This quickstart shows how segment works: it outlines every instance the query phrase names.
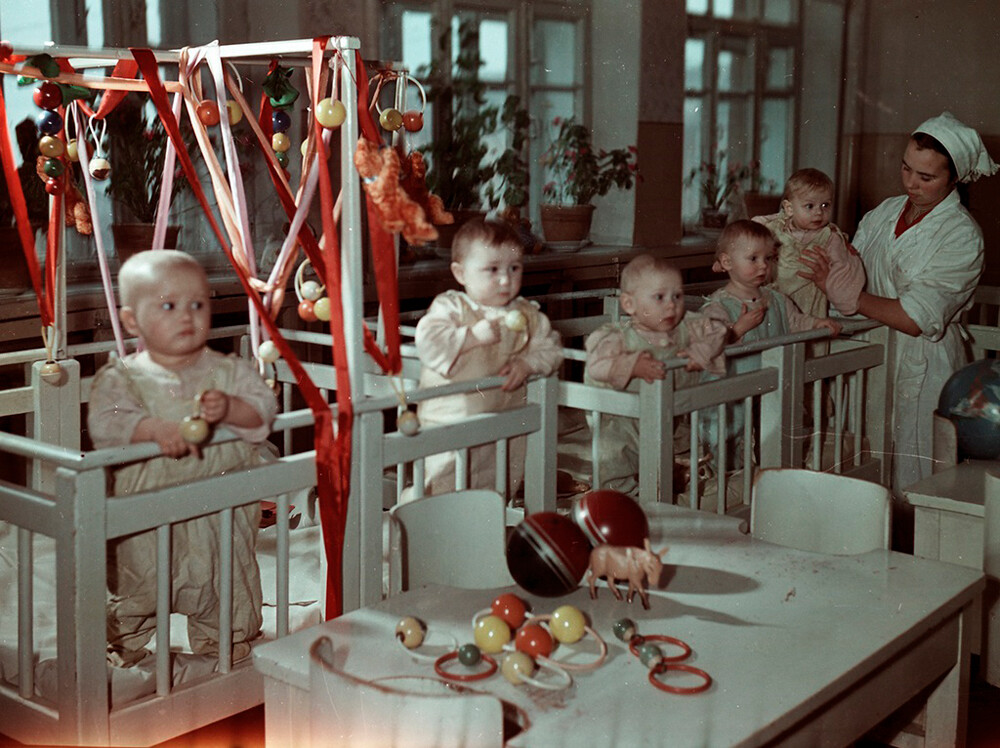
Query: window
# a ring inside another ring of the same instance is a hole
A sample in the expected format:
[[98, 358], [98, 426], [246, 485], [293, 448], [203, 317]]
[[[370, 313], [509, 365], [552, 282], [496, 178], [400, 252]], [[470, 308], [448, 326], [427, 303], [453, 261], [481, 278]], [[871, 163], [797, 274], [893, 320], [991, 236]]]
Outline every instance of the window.
[[[418, 78], [426, 72], [442, 39], [437, 36], [439, 28], [450, 28], [450, 52], [453, 62], [458, 54], [458, 36], [460, 23], [473, 24], [477, 27], [477, 51], [482, 63], [478, 72], [485, 89], [487, 104], [501, 108], [508, 96], [517, 95], [530, 116], [527, 161], [530, 171], [529, 209], [532, 216], [537, 218], [537, 208], [545, 178], [539, 160], [554, 132], [552, 121], [557, 117], [575, 116], [582, 120], [586, 109], [584, 77], [585, 23], [590, 4], [585, 0], [572, 3], [518, 3], [498, 1], [455, 3], [444, 0], [388, 2], [384, 9], [382, 52], [384, 58], [400, 63]], [[419, 148], [428, 145], [433, 137], [435, 114], [428, 105], [424, 130], [409, 138], [409, 146]], [[502, 128], [486, 141], [492, 157], [509, 146], [512, 136]], [[517, 32], [528, 28], [527, 37]]]
[[[688, 174], [702, 162], [712, 162], [724, 168], [759, 161], [761, 184], [746, 185], [747, 189], [773, 185], [772, 190], [779, 189], [792, 168], [795, 139], [794, 125], [800, 8], [798, 0], [687, 0], [688, 36], [685, 49], [684, 174]], [[686, 223], [695, 223], [701, 206], [697, 184], [684, 189], [682, 211]]]

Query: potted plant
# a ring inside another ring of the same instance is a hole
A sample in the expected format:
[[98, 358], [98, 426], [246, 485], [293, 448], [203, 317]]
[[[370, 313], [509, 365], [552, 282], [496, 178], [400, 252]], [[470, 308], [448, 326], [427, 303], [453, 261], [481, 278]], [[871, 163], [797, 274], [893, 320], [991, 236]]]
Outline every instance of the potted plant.
[[[155, 221], [161, 190], [164, 163], [168, 138], [163, 124], [155, 114], [148, 114], [144, 102], [138, 95], [129, 94], [107, 117], [108, 158], [112, 165], [106, 193], [116, 202], [116, 221], [112, 227], [116, 250], [121, 261], [137, 251], [151, 248]], [[164, 246], [175, 248], [180, 226], [170, 225], [167, 230]], [[174, 177], [171, 195], [172, 200], [187, 184], [184, 175], [178, 171]]]
[[[721, 229], [727, 223], [730, 211], [727, 209], [736, 201], [740, 201], [748, 215], [758, 215], [762, 205], [765, 210], [773, 204], [775, 197], [768, 195], [769, 200], [766, 204], [753, 204], [752, 208], [747, 198], [749, 194], [761, 194], [762, 189], [774, 190], [774, 180], [762, 180], [759, 161], [752, 161], [748, 163], [734, 162], [727, 165], [725, 151], [719, 150], [717, 161], [704, 161], [690, 171], [684, 182], [685, 187], [691, 187], [697, 182], [701, 198], [701, 223], [707, 229]], [[746, 192], [744, 186], [750, 184], [750, 193]]]
[[558, 117], [552, 121], [558, 132], [541, 158], [550, 180], [544, 185], [541, 212], [543, 231], [548, 242], [579, 241], [588, 237], [594, 208], [591, 202], [594, 197], [606, 195], [613, 187], [629, 190], [638, 178], [637, 151], [634, 145], [609, 151], [594, 148], [590, 129], [570, 118], [563, 119]]

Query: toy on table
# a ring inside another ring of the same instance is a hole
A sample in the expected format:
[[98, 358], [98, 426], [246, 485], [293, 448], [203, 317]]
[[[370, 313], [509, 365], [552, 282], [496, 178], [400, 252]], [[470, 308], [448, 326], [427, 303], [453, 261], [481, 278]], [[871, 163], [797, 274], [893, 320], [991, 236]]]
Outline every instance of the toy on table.
[[[635, 622], [627, 617], [614, 622], [613, 632], [616, 637], [627, 644], [631, 654], [637, 657], [643, 665], [649, 669], [649, 682], [655, 687], [665, 692], [686, 695], [701, 693], [712, 686], [712, 678], [706, 671], [688, 664], [680, 663], [691, 655], [692, 651], [690, 646], [682, 640], [662, 634], [638, 635]], [[694, 675], [702, 679], [702, 683], [693, 687], [681, 686], [663, 683], [657, 676], [673, 671]], [[668, 657], [663, 655], [658, 643], [666, 643], [677, 647], [681, 650], [680, 654]]]
[[644, 609], [649, 609], [648, 593], [645, 584], [656, 584], [662, 571], [662, 556], [668, 549], [664, 548], [657, 552], [651, 550], [647, 537], [641, 549], [630, 546], [615, 546], [604, 544], [599, 545], [592, 550], [589, 557], [589, 584], [591, 597], [597, 599], [596, 583], [597, 577], [605, 577], [609, 588], [617, 599], [621, 600], [622, 596], [616, 585], [616, 580], [628, 580], [627, 601], [632, 602], [635, 592], [639, 593]]
[[644, 541], [649, 537], [649, 525], [645, 512], [637, 502], [626, 494], [608, 489], [587, 492], [574, 506], [572, 514], [573, 519], [594, 546], [605, 544], [616, 546], [632, 546], [642, 549]]
[[582, 530], [569, 518], [554, 512], [537, 512], [529, 515], [516, 526], [508, 542], [506, 552], [508, 569], [516, 583], [529, 592], [545, 597], [554, 597], [567, 594], [579, 585], [587, 568], [591, 546]]

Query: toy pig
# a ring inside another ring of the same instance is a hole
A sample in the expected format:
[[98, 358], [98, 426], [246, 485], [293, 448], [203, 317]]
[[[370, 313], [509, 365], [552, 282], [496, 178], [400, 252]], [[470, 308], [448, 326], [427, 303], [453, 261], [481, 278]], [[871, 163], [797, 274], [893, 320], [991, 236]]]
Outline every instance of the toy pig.
[[616, 585], [616, 580], [628, 580], [627, 601], [631, 604], [635, 591], [639, 593], [644, 609], [649, 609], [648, 593], [645, 584], [656, 584], [662, 570], [662, 555], [669, 549], [665, 548], [655, 553], [650, 548], [649, 538], [645, 538], [643, 549], [630, 546], [614, 546], [603, 544], [596, 546], [590, 554], [588, 579], [591, 597], [597, 599], [596, 584], [597, 577], [605, 577], [609, 587], [617, 599], [621, 600], [622, 596]]

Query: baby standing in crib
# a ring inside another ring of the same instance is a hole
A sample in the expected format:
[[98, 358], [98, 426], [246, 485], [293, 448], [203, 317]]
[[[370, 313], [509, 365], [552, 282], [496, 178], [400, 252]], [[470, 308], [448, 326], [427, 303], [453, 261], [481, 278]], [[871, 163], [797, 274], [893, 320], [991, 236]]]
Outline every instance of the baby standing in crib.
[[[113, 495], [122, 496], [260, 465], [259, 445], [266, 440], [278, 408], [275, 395], [248, 362], [210, 350], [206, 344], [211, 325], [210, 290], [204, 270], [191, 256], [176, 250], [150, 250], [137, 254], [123, 264], [119, 276], [122, 322], [129, 333], [139, 336], [144, 349], [103, 366], [93, 380], [87, 423], [94, 446], [101, 448], [155, 440], [164, 456], [122, 466], [113, 473]], [[195, 654], [217, 655], [219, 636], [219, 517], [210, 515], [173, 525], [171, 538], [172, 611], [187, 615], [189, 642]], [[116, 664], [132, 665], [148, 653], [145, 647], [155, 631], [156, 541], [154, 530], [121, 539], [109, 549], [109, 597], [108, 625], [109, 659]], [[260, 516], [259, 503], [233, 510], [233, 661], [247, 656], [261, 625], [262, 593], [255, 549]], [[210, 425], [224, 425], [242, 439], [200, 447], [185, 441], [180, 426], [185, 417], [198, 415]]]
[[[649, 382], [666, 377], [664, 361], [678, 357], [689, 359], [684, 371], [678, 371], [675, 381], [677, 387], [689, 386], [697, 382], [696, 372], [705, 370], [721, 376], [725, 373], [725, 361], [722, 351], [727, 339], [728, 326], [717, 319], [695, 313], [685, 314], [683, 281], [680, 273], [667, 259], [640, 254], [628, 263], [621, 274], [621, 307], [628, 316], [619, 321], [603, 325], [589, 335], [585, 341], [586, 359], [584, 378], [586, 383], [622, 390], [636, 377]], [[602, 414], [600, 431], [599, 464], [600, 488], [608, 488], [634, 495], [638, 490], [639, 436], [637, 419]], [[679, 423], [674, 432], [675, 454], [689, 451], [689, 430]]]
[[[551, 375], [564, 359], [559, 336], [536, 304], [520, 297], [523, 245], [509, 224], [475, 219], [464, 224], [453, 238], [451, 271], [463, 290], [449, 290], [437, 296], [417, 325], [415, 341], [421, 365], [420, 388], [499, 375], [506, 378], [502, 388], [441, 397], [421, 402], [418, 408], [419, 420], [426, 425], [460, 422], [472, 414], [503, 411], [526, 403], [525, 382], [530, 375]], [[455, 490], [455, 453], [443, 453], [426, 458], [425, 494], [432, 495]], [[480, 446], [469, 450], [470, 488], [495, 488], [495, 448]], [[509, 484], [512, 495], [523, 480], [526, 439], [519, 436], [509, 442]]]
[[[780, 243], [766, 226], [750, 220], [737, 220], [725, 227], [718, 241], [716, 256], [718, 266], [730, 276], [728, 283], [710, 295], [702, 307], [702, 313], [727, 325], [731, 342], [750, 342], [813, 329], [827, 329], [833, 337], [840, 333], [841, 325], [831, 318], [814, 316], [801, 312], [790, 298], [768, 285], [772, 278]], [[705, 424], [704, 437], [713, 453], [717, 452], [718, 432], [715, 408], [702, 416]], [[742, 407], [732, 407], [726, 441], [733, 447], [743, 430]], [[734, 374], [759, 368], [759, 355], [735, 357], [729, 368]], [[728, 464], [734, 467], [740, 467], [740, 450], [736, 447], [733, 459]]]
[[[766, 226], [780, 243], [772, 287], [791, 298], [801, 312], [816, 317], [826, 317], [828, 313], [828, 298], [836, 310], [847, 317], [856, 313], [859, 295], [865, 283], [865, 271], [859, 255], [850, 247], [847, 237], [831, 220], [834, 189], [833, 181], [822, 171], [812, 168], [795, 171], [786, 182], [779, 213], [752, 218]], [[830, 270], [826, 295], [810, 280], [802, 277], [800, 273], [811, 273], [811, 268], [801, 261], [803, 250], [818, 248], [826, 255]]]

